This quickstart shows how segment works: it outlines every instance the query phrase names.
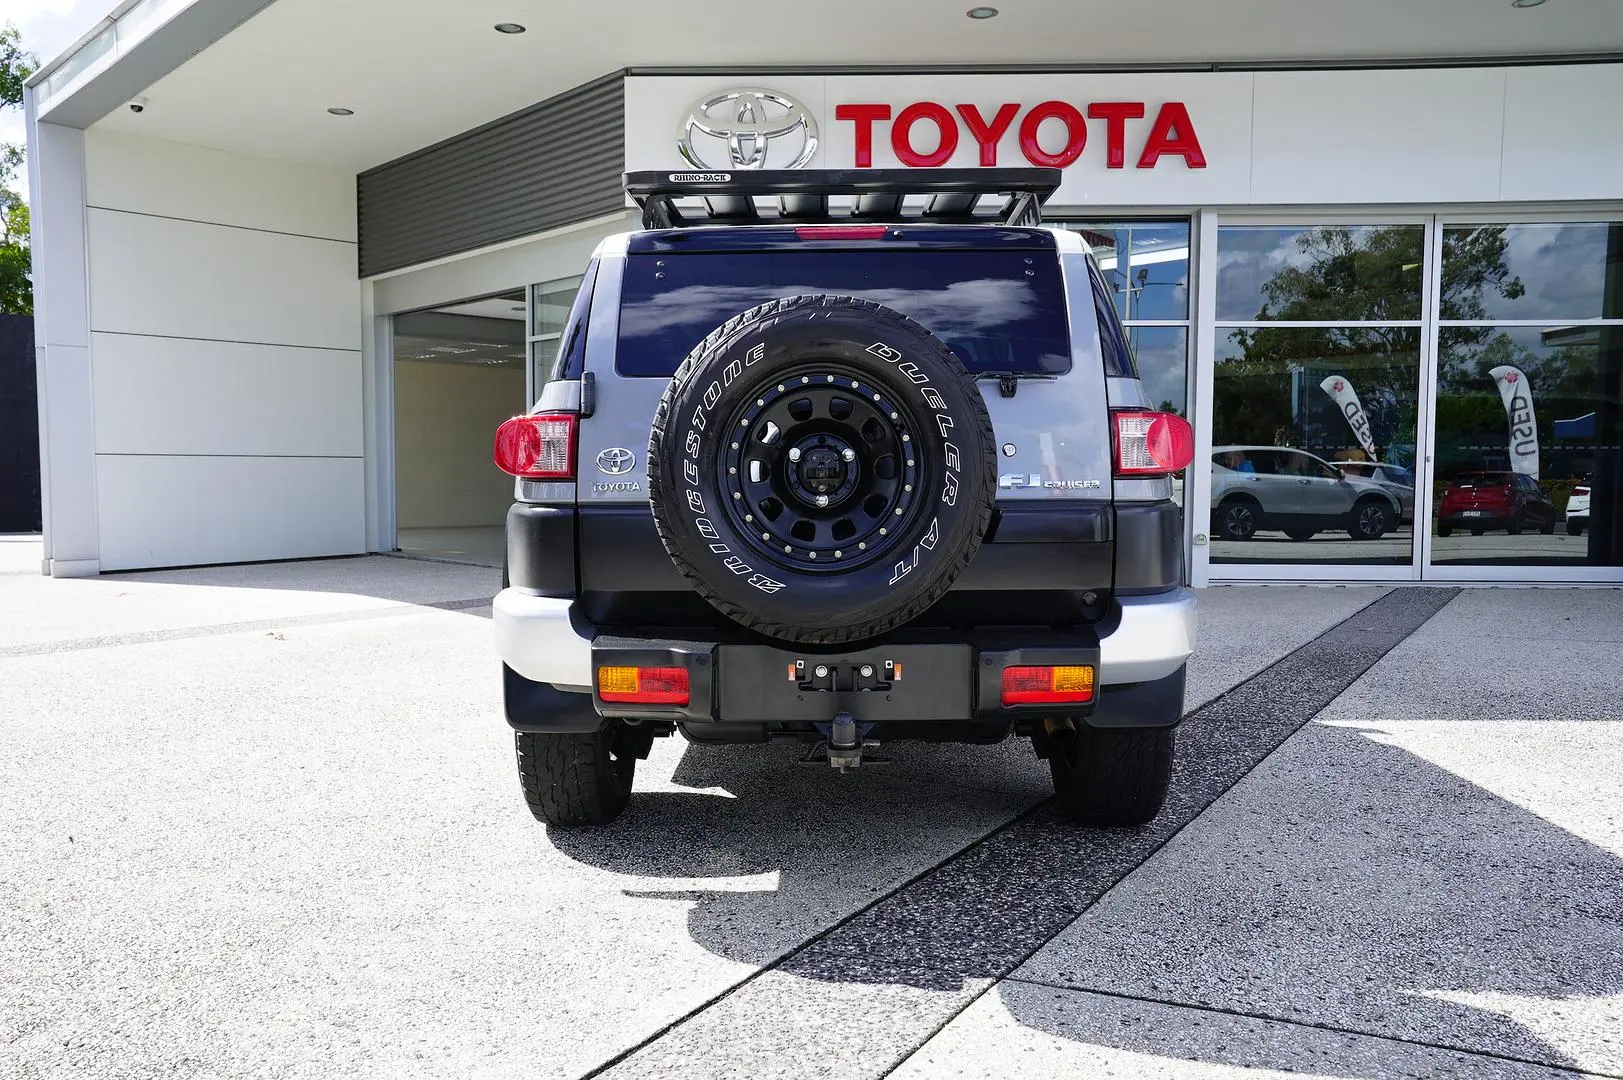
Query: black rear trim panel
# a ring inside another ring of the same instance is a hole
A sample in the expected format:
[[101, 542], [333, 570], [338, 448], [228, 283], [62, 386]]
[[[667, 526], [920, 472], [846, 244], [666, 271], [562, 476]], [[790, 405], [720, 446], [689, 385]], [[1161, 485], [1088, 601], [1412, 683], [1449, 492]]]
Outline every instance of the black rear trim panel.
[[1114, 581], [1116, 595], [1143, 595], [1169, 591], [1184, 584], [1183, 520], [1181, 507], [1172, 501], [1138, 504], [1117, 504]]
[[577, 516], [575, 508], [519, 503], [510, 507], [507, 517], [506, 538], [507, 575], [510, 586], [545, 597], [572, 598], [578, 595], [576, 530]]
[[[916, 626], [1061, 625], [1096, 621], [1108, 611], [1115, 564], [1112, 511], [1108, 504], [1054, 501], [1031, 507], [1016, 505], [1000, 507], [993, 532], [948, 595], [914, 621]], [[578, 518], [581, 610], [590, 621], [606, 628], [623, 628], [633, 634], [711, 627], [723, 630], [734, 625], [694, 592], [665, 553], [646, 505], [581, 508]]]

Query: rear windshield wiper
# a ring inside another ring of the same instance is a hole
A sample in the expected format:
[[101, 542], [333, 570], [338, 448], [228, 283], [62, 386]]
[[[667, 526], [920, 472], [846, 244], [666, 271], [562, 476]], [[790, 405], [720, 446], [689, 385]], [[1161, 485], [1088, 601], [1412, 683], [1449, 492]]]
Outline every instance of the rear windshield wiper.
[[1050, 373], [1026, 371], [984, 371], [976, 376], [977, 380], [997, 379], [1001, 396], [1006, 397], [1015, 397], [1019, 382], [1024, 380], [1041, 381], [1053, 381], [1058, 377]]

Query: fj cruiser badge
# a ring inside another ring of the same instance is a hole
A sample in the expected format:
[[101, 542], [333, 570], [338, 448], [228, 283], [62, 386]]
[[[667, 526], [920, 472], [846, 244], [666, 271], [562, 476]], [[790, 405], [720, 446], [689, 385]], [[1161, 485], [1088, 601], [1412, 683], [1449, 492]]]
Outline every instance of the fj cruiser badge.
[[1098, 479], [1044, 481], [1040, 474], [1001, 474], [998, 480], [999, 488], [1011, 489], [1042, 488], [1053, 490], [1098, 490], [1102, 487]]

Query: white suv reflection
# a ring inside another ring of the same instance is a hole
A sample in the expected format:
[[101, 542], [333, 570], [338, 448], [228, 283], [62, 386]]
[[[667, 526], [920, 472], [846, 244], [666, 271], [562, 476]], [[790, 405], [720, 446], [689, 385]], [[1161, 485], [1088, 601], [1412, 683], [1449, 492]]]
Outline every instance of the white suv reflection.
[[1411, 470], [1389, 463], [1373, 461], [1337, 461], [1332, 464], [1349, 478], [1368, 480], [1384, 488], [1398, 499], [1401, 509], [1401, 521], [1408, 522], [1413, 520], [1415, 492], [1415, 479]]
[[1281, 530], [1293, 540], [1307, 540], [1320, 531], [1345, 530], [1355, 540], [1374, 540], [1397, 528], [1403, 512], [1400, 500], [1379, 483], [1346, 475], [1322, 459], [1305, 451], [1286, 447], [1233, 445], [1214, 447], [1212, 475], [1212, 532], [1214, 540], [1248, 540], [1259, 530]]

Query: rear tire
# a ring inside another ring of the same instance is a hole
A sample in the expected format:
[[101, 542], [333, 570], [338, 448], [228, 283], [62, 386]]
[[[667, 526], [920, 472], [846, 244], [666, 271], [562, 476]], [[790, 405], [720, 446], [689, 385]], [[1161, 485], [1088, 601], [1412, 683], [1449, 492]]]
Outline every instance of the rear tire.
[[1580, 536], [1583, 532], [1583, 522], [1569, 519], [1567, 523], [1567, 532], [1569, 536]]
[[1514, 536], [1519, 535], [1523, 532], [1525, 525], [1524, 519], [1522, 513], [1517, 513], [1507, 522], [1506, 529], [1508, 535]]
[[1553, 518], [1541, 524], [1539, 530], [1542, 535], [1552, 535], [1555, 530], [1555, 523]]
[[1452, 533], [1453, 530], [1451, 526], [1439, 525], [1436, 531], [1437, 536], [1442, 537], [1449, 537]]
[[637, 758], [621, 737], [622, 724], [610, 721], [594, 733], [515, 733], [518, 767], [525, 801], [534, 817], [545, 824], [572, 827], [605, 825], [621, 815], [629, 801]]
[[1052, 739], [1048, 756], [1058, 807], [1065, 816], [1084, 825], [1109, 826], [1139, 826], [1152, 820], [1163, 806], [1170, 779], [1175, 739], [1175, 728], [1092, 728], [1080, 725], [1073, 737]]

